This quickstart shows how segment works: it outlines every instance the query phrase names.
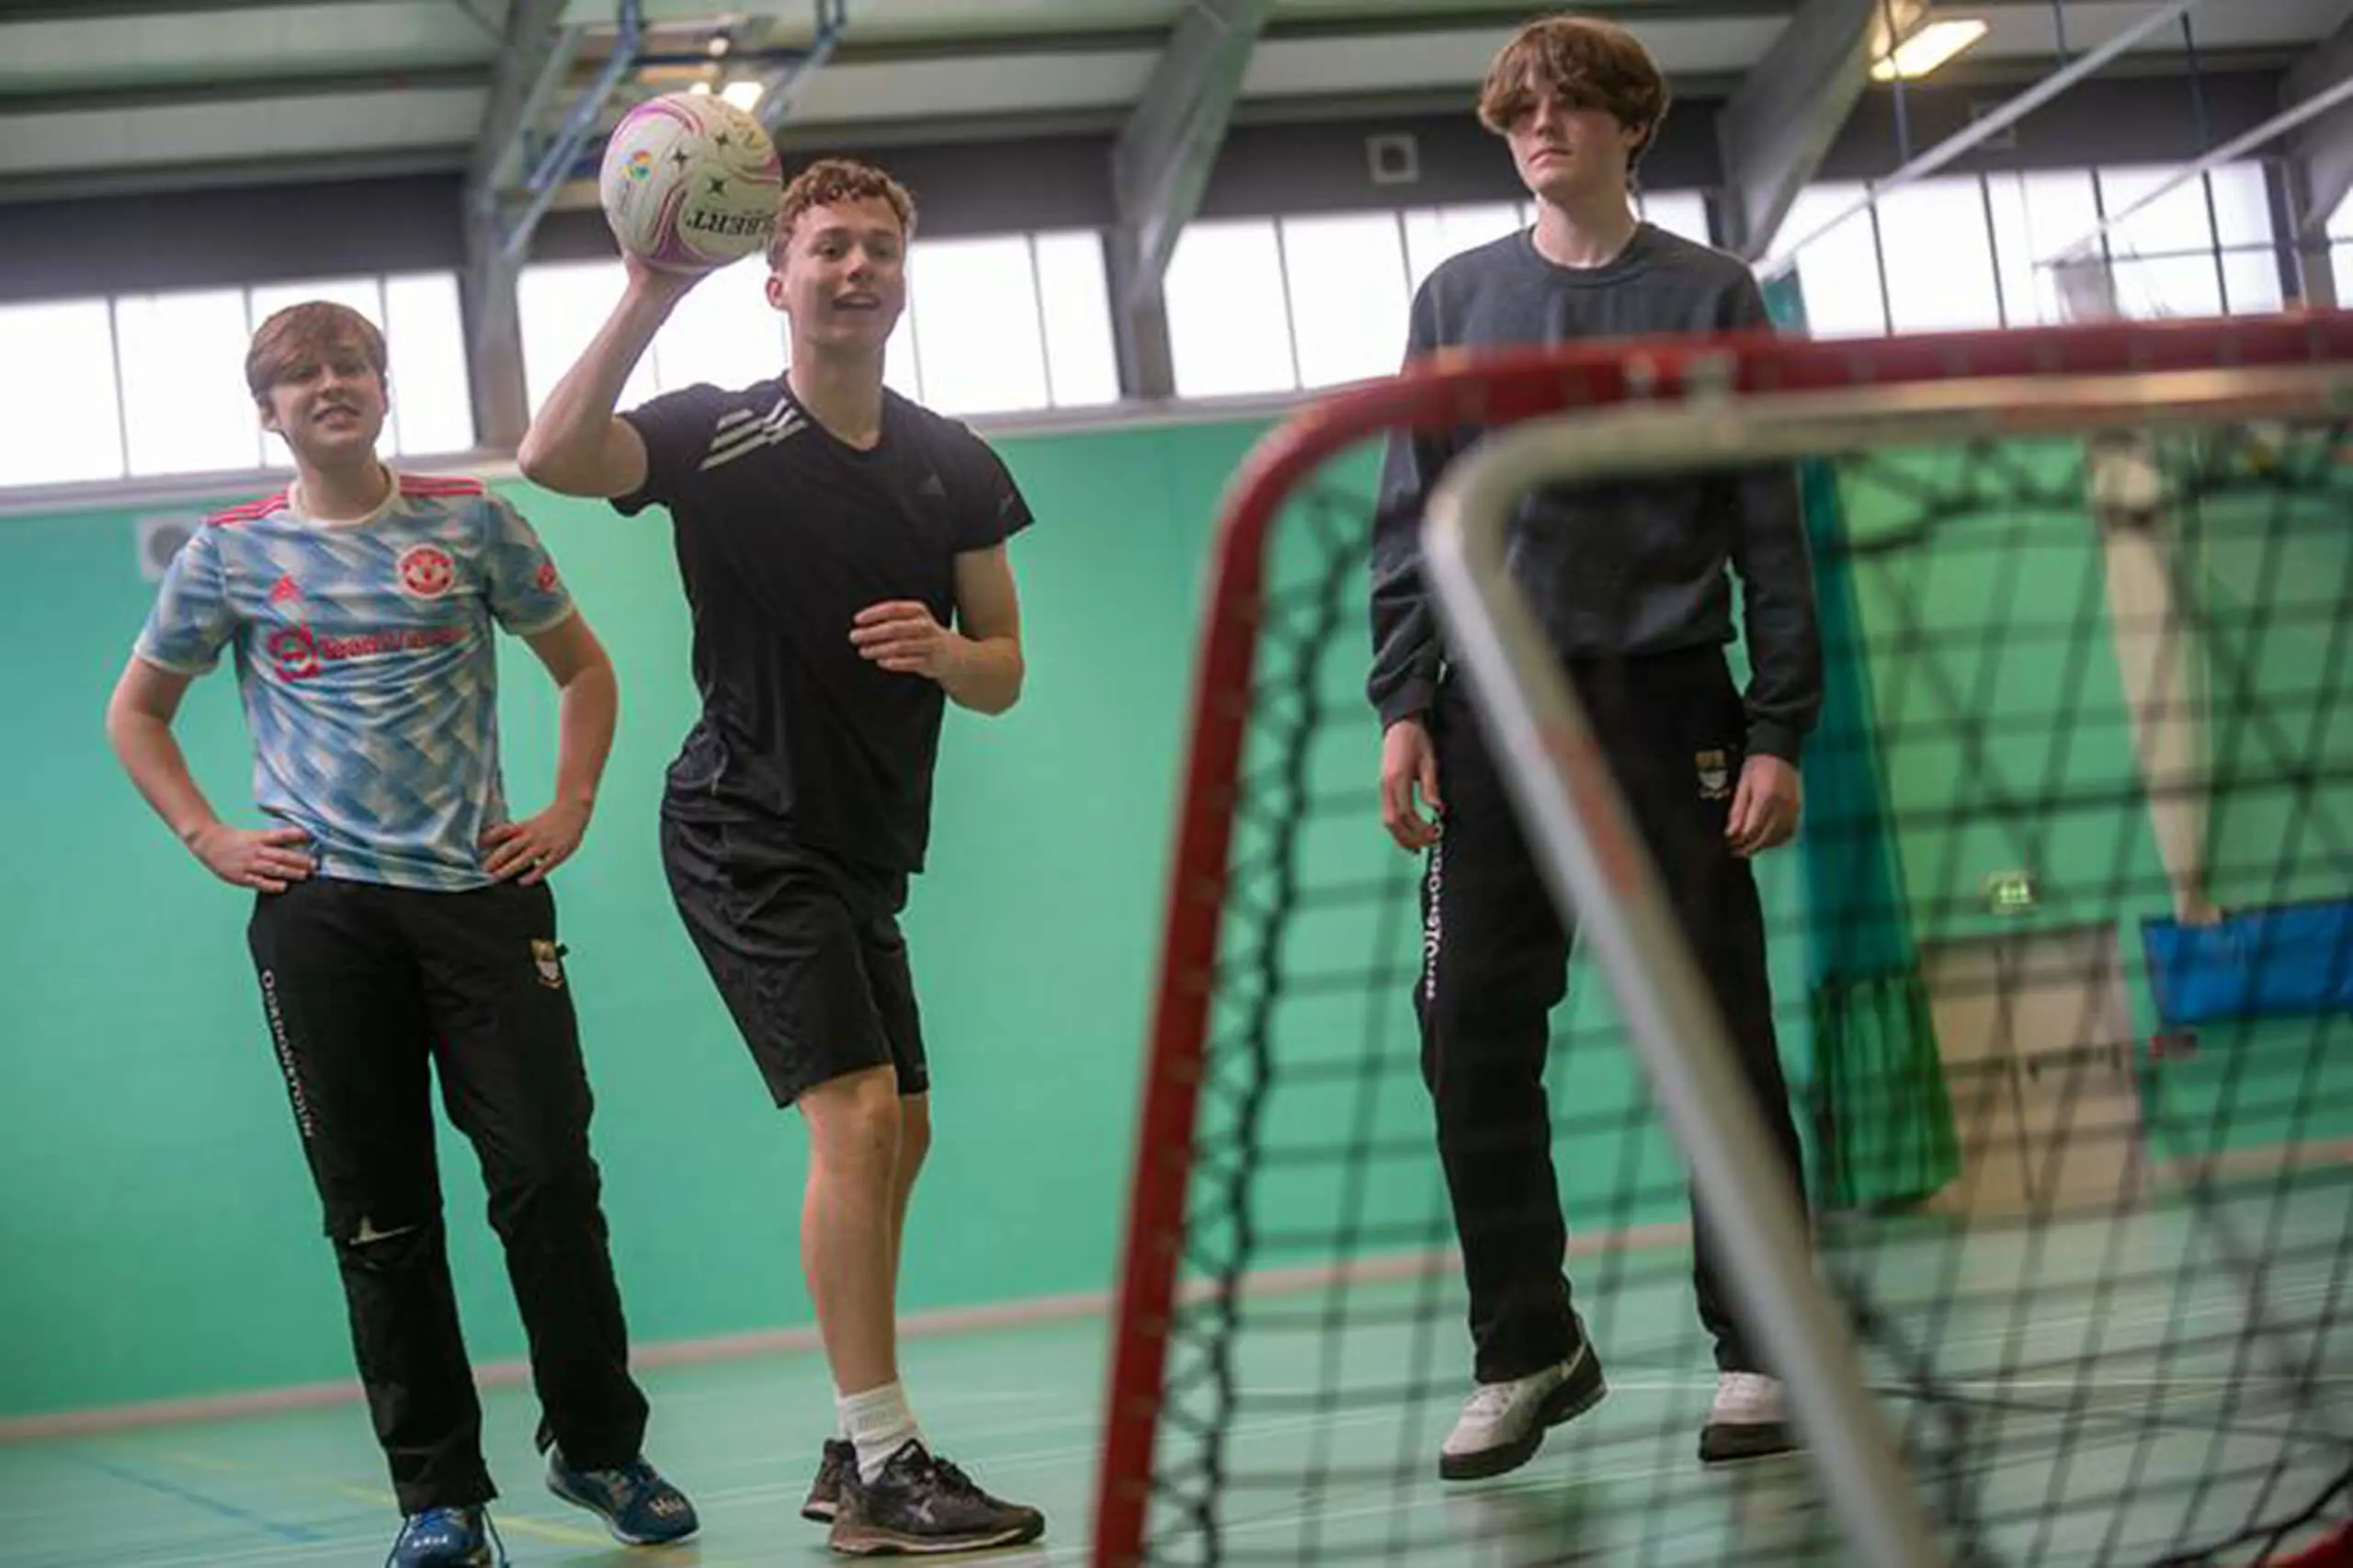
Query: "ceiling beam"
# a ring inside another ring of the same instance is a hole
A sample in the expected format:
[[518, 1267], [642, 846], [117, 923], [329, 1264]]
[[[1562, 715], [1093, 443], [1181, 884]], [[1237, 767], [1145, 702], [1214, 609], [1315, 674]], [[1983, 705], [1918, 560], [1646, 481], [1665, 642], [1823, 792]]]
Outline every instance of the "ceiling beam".
[[266, 104], [274, 100], [315, 98], [323, 95], [345, 96], [392, 94], [415, 90], [476, 89], [491, 84], [493, 72], [485, 65], [433, 65], [419, 67], [373, 64], [362, 69], [207, 75], [202, 78], [125, 85], [78, 85], [15, 93], [0, 90], [0, 117], [88, 111], [94, 93], [102, 93], [108, 113], [152, 108], [170, 108], [211, 104]]
[[[1413, 10], [1402, 7], [1372, 8], [1353, 15], [1283, 17], [1268, 24], [1265, 36], [1270, 40], [1300, 40], [1475, 32], [1493, 33], [1499, 44], [1541, 11], [1560, 9], [1557, 6], [1519, 6]], [[1701, 21], [1717, 22], [1779, 18], [1792, 12], [1793, 0], [1692, 0], [1639, 7], [1608, 9], [1608, 17], [1639, 34], [1644, 26], [1661, 23]]]
[[1927, 0], [1806, 0], [1720, 112], [1716, 127], [1725, 179], [1724, 213], [1733, 245], [1752, 261], [1765, 253], [1797, 198], [1815, 172], [1869, 85], [1870, 66], [1891, 40], [1906, 35], [1927, 11]]
[[1113, 189], [1123, 222], [1133, 227], [1137, 251], [1137, 285], [1157, 285], [1182, 229], [1199, 208], [1259, 35], [1271, 14], [1274, 0], [1195, 0], [1175, 27], [1151, 79], [1120, 136], [1113, 155]]
[[847, 0], [813, 0], [813, 23], [811, 40], [804, 45], [769, 52], [770, 62], [757, 74], [762, 94], [756, 107], [756, 118], [773, 140], [787, 121], [799, 94], [819, 69], [836, 55], [847, 24]]
[[[1074, 18], [1072, 25], [845, 39], [832, 56], [833, 64], [862, 65], [1010, 55], [1163, 52], [1171, 36], [1167, 25], [1110, 23], [1086, 25]], [[1407, 47], [1429, 37], [1484, 33], [1502, 39], [1526, 21], [1529, 11], [1524, 6], [1426, 11], [1389, 11], [1356, 16], [1271, 17], [1261, 32], [1262, 41], [1341, 41], [1373, 39]], [[1733, 21], [1777, 18], [1788, 15], [1793, 0], [1699, 0], [1691, 6], [1643, 11], [1627, 18], [1631, 26], [1659, 20]], [[699, 63], [700, 54], [679, 56], [659, 48], [648, 51], [648, 60], [690, 59]], [[785, 51], [804, 51], [825, 30], [821, 21], [804, 42], [785, 46]], [[739, 49], [729, 60], [741, 62], [748, 52]]]
[[529, 406], [523, 370], [517, 292], [523, 246], [512, 243], [519, 222], [525, 241], [538, 211], [520, 212], [517, 193], [529, 174], [529, 131], [569, 75], [577, 50], [580, 29], [563, 26], [565, 0], [511, 0], [489, 97], [469, 164], [465, 192], [466, 266], [461, 291], [477, 444], [488, 449], [513, 449], [528, 426]]
[[1169, 35], [1142, 95], [1126, 120], [1112, 151], [1112, 186], [1118, 221], [1106, 247], [1122, 391], [1131, 397], [1164, 398], [1175, 395], [1173, 358], [1161, 281], [1180, 233], [1199, 207], [1256, 43], [1271, 15], [1274, 0], [1192, 0]]
[[157, 193], [315, 183], [326, 184], [424, 176], [451, 176], [462, 167], [467, 151], [462, 143], [443, 147], [328, 153], [291, 157], [280, 153], [188, 163], [147, 165], [39, 174], [0, 171], [0, 206], [45, 201], [140, 197]]
[[[2290, 150], [2301, 167], [2305, 204], [2300, 224], [2307, 234], [2322, 234], [2336, 209], [2353, 191], [2353, 104], [2340, 104], [2300, 127], [2290, 142]], [[2348, 17], [2334, 35], [2289, 73], [2282, 85], [2282, 108], [2291, 108], [2353, 76], [2353, 17]]]
[[559, 26], [565, 0], [515, 0], [492, 75], [492, 90], [476, 139], [469, 173], [470, 200], [482, 201], [520, 182], [528, 132], [557, 89], [571, 74], [581, 38], [580, 30]]
[[[171, 16], [198, 17], [212, 13], [290, 8], [299, 0], [10, 0], [0, 16], [0, 23], [73, 21]], [[414, 4], [415, 0], [300, 0], [301, 4], [349, 6], [380, 5], [398, 3]]]

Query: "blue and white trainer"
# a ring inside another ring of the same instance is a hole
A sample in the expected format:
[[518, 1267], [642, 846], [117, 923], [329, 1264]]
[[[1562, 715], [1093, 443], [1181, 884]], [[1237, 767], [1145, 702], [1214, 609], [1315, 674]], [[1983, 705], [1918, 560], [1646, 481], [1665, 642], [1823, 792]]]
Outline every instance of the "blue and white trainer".
[[483, 1506], [434, 1507], [407, 1517], [387, 1560], [387, 1568], [503, 1568], [505, 1558]]
[[699, 1528], [699, 1517], [688, 1498], [641, 1458], [615, 1469], [573, 1469], [564, 1460], [559, 1448], [550, 1448], [547, 1486], [555, 1496], [600, 1516], [616, 1540], [627, 1545], [662, 1545], [684, 1540]]

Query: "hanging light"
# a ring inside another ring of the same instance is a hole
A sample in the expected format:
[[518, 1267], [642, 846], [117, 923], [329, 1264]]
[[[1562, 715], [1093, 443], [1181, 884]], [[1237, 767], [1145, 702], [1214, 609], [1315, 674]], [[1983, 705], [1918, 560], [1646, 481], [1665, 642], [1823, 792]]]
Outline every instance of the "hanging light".
[[1923, 78], [1982, 40], [1990, 29], [1990, 23], [1981, 18], [1951, 18], [1933, 21], [1921, 28], [1872, 65], [1870, 74], [1875, 81], [1916, 80]]

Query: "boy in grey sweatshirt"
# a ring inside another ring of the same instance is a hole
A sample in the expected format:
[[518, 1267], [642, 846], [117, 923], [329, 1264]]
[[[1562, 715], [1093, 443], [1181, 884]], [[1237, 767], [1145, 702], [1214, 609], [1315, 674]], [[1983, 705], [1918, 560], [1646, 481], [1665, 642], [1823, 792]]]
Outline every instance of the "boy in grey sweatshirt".
[[[1381, 776], [1383, 825], [1403, 849], [1429, 855], [1422, 893], [1426, 962], [1414, 995], [1441, 1154], [1468, 1278], [1476, 1388], [1440, 1452], [1440, 1475], [1458, 1480], [1500, 1474], [1532, 1458], [1547, 1428], [1589, 1410], [1607, 1391], [1563, 1272], [1565, 1240], [1543, 1081], [1550, 1011], [1563, 996], [1571, 935], [1546, 891], [1477, 722], [1478, 695], [1447, 661], [1418, 558], [1423, 506], [1443, 467], [1481, 432], [1393, 437], [1384, 468], [1373, 549], [1370, 697], [1385, 725]], [[1789, 841], [1799, 821], [1799, 752], [1821, 706], [1822, 673], [1811, 574], [1794, 473], [1779, 466], [1553, 489], [1528, 498], [1510, 529], [1509, 567], [1575, 683], [1704, 973], [1711, 975], [1746, 1083], [1801, 1199], [1801, 1156], [1775, 1041], [1754, 855]], [[1666, 111], [1666, 83], [1639, 41], [1616, 25], [1561, 16], [1529, 24], [1498, 53], [1481, 93], [1482, 122], [1506, 140], [1539, 213], [1534, 227], [1449, 259], [1424, 283], [1412, 306], [1409, 354], [1763, 327], [1768, 323], [1758, 285], [1738, 259], [1668, 234], [1633, 216], [1631, 174]], [[1761, 1366], [1703, 1218], [1695, 1212], [1697, 1306], [1720, 1370], [1699, 1457], [1711, 1463], [1786, 1451], [1795, 1444], [1779, 1384]], [[1736, 690], [1722, 649], [1734, 634], [1729, 567], [1740, 574], [1752, 679]]]

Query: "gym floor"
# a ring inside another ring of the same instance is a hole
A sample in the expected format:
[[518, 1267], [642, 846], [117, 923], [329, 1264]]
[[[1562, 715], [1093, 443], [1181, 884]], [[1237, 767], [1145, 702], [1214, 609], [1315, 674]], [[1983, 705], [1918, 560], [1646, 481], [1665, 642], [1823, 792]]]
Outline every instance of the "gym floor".
[[[1825, 1232], [1830, 1268], [1873, 1281], [1873, 1295], [1900, 1327], [1922, 1335], [1950, 1398], [1935, 1410], [1906, 1401], [1919, 1433], [1968, 1425], [1961, 1465], [1994, 1561], [2007, 1563], [2142, 1562], [2181, 1538], [2211, 1545], [2261, 1504], [2265, 1517], [2290, 1515], [2343, 1468], [2353, 1346], [2325, 1335], [2348, 1210], [2339, 1172], [2309, 1171], [2292, 1186], [2245, 1184], [2200, 1209], [2174, 1198], [2118, 1223], [2082, 1219], [2036, 1232], [1972, 1231], [1927, 1218]], [[1691, 1450], [1713, 1384], [1690, 1316], [1683, 1256], [1666, 1248], [1579, 1262], [1580, 1299], [1609, 1372], [1611, 1397], [1510, 1478], [1441, 1488], [1433, 1460], [1460, 1392], [1448, 1390], [1461, 1321], [1451, 1278], [1350, 1287], [1344, 1328], [1328, 1336], [1330, 1294], [1264, 1300], [1313, 1302], [1313, 1312], [1244, 1311], [1221, 1501], [1222, 1556], [1155, 1514], [1167, 1562], [1373, 1562], [1423, 1565], [1840, 1562], [1836, 1525], [1802, 1460], [1703, 1471]], [[14, 1568], [181, 1568], [378, 1562], [395, 1520], [362, 1411], [346, 1405], [0, 1448], [0, 1562]], [[485, 1391], [485, 1442], [505, 1493], [494, 1514], [513, 1562], [553, 1568], [743, 1567], [825, 1561], [824, 1530], [797, 1517], [831, 1403], [822, 1360], [799, 1353], [649, 1370], [653, 1459], [693, 1494], [705, 1524], [698, 1541], [661, 1551], [626, 1551], [541, 1489], [529, 1442], [536, 1409], [526, 1389]], [[1082, 1319], [915, 1339], [904, 1346], [905, 1376], [929, 1436], [990, 1489], [1048, 1511], [1047, 1541], [988, 1562], [1076, 1565], [1086, 1560], [1100, 1414], [1101, 1323]], [[2270, 1260], [2256, 1311], [2228, 1256], [2250, 1247]], [[2273, 1374], [2284, 1363], [2303, 1372], [2302, 1401]], [[1435, 1391], [1416, 1403], [1378, 1397], [1403, 1385]]]

